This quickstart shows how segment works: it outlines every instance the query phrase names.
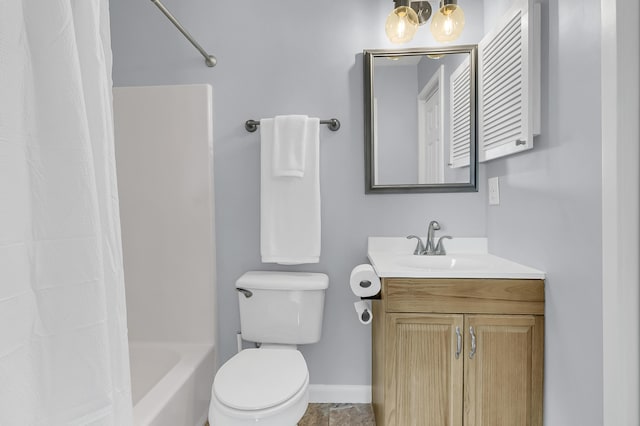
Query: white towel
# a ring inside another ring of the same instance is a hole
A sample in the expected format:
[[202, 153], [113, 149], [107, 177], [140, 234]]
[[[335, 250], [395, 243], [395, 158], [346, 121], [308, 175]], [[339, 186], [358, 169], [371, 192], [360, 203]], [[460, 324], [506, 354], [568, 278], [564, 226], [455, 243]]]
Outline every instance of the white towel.
[[304, 165], [305, 171], [303, 177], [291, 177], [273, 176], [273, 170], [274, 119], [261, 119], [261, 137], [261, 248], [262, 262], [286, 264], [318, 263], [320, 254], [320, 196], [319, 173], [319, 119], [310, 117], [307, 121], [305, 157]]
[[273, 160], [273, 176], [285, 176], [304, 177], [306, 154], [306, 134], [308, 117], [305, 115], [287, 115], [285, 116], [276, 116], [274, 120], [274, 137], [272, 158]]

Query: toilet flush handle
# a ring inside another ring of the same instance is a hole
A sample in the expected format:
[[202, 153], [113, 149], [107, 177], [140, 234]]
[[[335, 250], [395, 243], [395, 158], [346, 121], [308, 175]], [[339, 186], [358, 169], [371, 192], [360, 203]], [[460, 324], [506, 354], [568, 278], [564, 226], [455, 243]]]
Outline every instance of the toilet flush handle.
[[253, 293], [249, 290], [242, 288], [236, 288], [237, 291], [241, 293], [247, 298], [248, 298], [252, 297]]

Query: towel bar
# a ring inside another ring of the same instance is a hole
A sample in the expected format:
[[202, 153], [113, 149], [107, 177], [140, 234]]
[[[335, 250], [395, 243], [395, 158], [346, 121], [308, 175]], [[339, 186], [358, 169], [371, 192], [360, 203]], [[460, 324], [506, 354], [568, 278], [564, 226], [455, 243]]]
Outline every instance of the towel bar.
[[[328, 125], [329, 129], [333, 131], [338, 131], [341, 125], [339, 120], [335, 118], [325, 120], [320, 120], [320, 124], [324, 124]], [[249, 132], [254, 132], [257, 130], [257, 126], [260, 125], [260, 121], [254, 120], [247, 120], [245, 123], [245, 129]]]

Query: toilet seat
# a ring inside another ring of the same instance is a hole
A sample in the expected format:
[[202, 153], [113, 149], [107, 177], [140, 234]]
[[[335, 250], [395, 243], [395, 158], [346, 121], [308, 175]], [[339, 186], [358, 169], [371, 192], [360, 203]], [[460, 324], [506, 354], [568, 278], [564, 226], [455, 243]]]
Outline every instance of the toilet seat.
[[247, 411], [264, 410], [284, 404], [300, 392], [308, 383], [308, 371], [306, 363], [302, 355], [297, 349], [247, 349], [240, 352], [224, 364], [219, 370], [214, 379], [213, 390], [216, 399], [222, 404], [234, 410]]

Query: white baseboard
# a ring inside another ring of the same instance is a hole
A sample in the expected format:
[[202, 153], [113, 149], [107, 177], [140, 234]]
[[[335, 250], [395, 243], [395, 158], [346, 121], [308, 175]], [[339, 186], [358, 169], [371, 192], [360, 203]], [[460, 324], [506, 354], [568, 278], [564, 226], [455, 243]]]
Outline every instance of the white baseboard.
[[363, 385], [332, 385], [310, 384], [309, 387], [309, 402], [314, 403], [371, 403], [371, 386]]

